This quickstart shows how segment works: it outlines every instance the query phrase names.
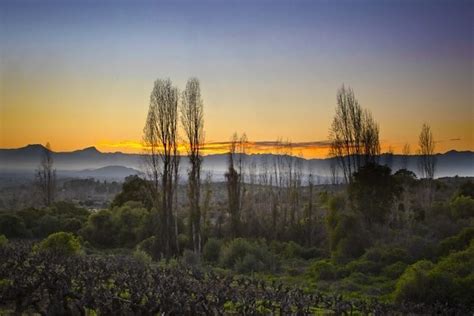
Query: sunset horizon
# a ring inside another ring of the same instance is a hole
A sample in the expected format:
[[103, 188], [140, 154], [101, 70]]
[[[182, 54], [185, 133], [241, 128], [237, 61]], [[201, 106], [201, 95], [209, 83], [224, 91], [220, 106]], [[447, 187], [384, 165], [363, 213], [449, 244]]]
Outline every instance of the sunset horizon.
[[[281, 139], [296, 143], [327, 142], [337, 102], [337, 92], [344, 85], [352, 88], [360, 105], [371, 112], [380, 128], [381, 150], [400, 152], [406, 143], [416, 152], [419, 133], [424, 122], [431, 126], [436, 143], [436, 151], [474, 150], [473, 107], [473, 59], [471, 9], [470, 1], [458, 1], [451, 5], [444, 1], [388, 2], [361, 1], [357, 2], [298, 1], [293, 4], [283, 1], [238, 1], [220, 2], [211, 0], [198, 3], [155, 1], [107, 3], [36, 1], [3, 1], [0, 5], [0, 40], [2, 44], [0, 63], [0, 148], [20, 147], [32, 143], [49, 143], [59, 151], [91, 146], [107, 151], [139, 152], [153, 83], [158, 78], [170, 78], [181, 92], [189, 76], [197, 76], [201, 84], [204, 113], [205, 141], [209, 143], [228, 142], [235, 132], [246, 135], [251, 142], [269, 142]], [[316, 146], [301, 153], [307, 157], [324, 157], [327, 149]]]
[[0, 262], [0, 315], [470, 315], [474, 315], [474, 147], [474, 0], [0, 0]]

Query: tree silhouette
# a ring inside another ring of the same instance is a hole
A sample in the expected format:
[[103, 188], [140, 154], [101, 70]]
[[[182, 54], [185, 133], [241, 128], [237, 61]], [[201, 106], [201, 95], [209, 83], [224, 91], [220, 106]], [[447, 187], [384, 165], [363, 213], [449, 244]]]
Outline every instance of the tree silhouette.
[[432, 132], [430, 126], [424, 123], [421, 130], [419, 137], [419, 168], [422, 178], [433, 179], [434, 177], [436, 165], [436, 159], [434, 151], [435, 149], [435, 143]]
[[[179, 155], [177, 147], [178, 92], [177, 88], [173, 86], [170, 79], [164, 80], [155, 80], [153, 91], [152, 89], [148, 114], [144, 131], [144, 142], [149, 154], [147, 158], [148, 174], [151, 175], [156, 201], [162, 200], [157, 206], [160, 210], [160, 225], [157, 239], [160, 244], [160, 249], [167, 258], [173, 254], [175, 246], [176, 231], [173, 231], [173, 208], [176, 174], [175, 170], [179, 167]], [[161, 184], [161, 193], [160, 195], [158, 189]]]
[[228, 170], [225, 175], [228, 195], [228, 209], [231, 219], [231, 236], [234, 238], [239, 236], [241, 232], [241, 221], [242, 197], [244, 193], [243, 182], [243, 176], [244, 158], [247, 141], [246, 135], [244, 134], [239, 138], [235, 132], [230, 143], [228, 158]]
[[53, 203], [55, 198], [56, 180], [56, 171], [53, 167], [54, 162], [52, 157], [52, 153], [49, 141], [43, 149], [41, 160], [40, 164], [36, 172], [36, 179], [40, 192], [43, 203], [47, 206], [49, 206]]
[[379, 132], [379, 128], [370, 111], [362, 109], [356, 98], [352, 88], [347, 88], [343, 85], [337, 94], [337, 102], [336, 113], [331, 126], [329, 134], [329, 138], [331, 142], [330, 156], [336, 157], [340, 167], [343, 171], [345, 182], [348, 183], [352, 181], [352, 174], [360, 169], [360, 167], [368, 163], [376, 163], [380, 153]]
[[200, 254], [202, 245], [201, 228], [200, 191], [201, 183], [201, 168], [202, 158], [200, 150], [204, 141], [204, 134], [203, 127], [204, 123], [203, 116], [203, 102], [201, 98], [200, 85], [198, 78], [192, 78], [187, 81], [186, 89], [182, 92], [181, 113], [181, 122], [186, 135], [188, 155], [190, 166], [188, 173], [188, 184], [189, 214], [189, 222], [190, 234], [192, 241], [194, 251]]

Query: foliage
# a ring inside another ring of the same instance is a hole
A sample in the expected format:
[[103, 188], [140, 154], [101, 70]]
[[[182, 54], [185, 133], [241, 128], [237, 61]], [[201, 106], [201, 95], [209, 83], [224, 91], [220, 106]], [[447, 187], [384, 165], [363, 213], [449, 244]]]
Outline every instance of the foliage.
[[315, 262], [311, 264], [309, 271], [310, 274], [314, 279], [318, 281], [325, 280], [333, 280], [337, 278], [337, 272], [338, 268], [329, 260], [328, 259], [324, 259]]
[[[38, 209], [30, 208], [12, 212], [6, 212], [0, 216], [0, 232], [4, 231], [14, 235], [9, 237], [17, 237], [21, 238], [25, 237], [44, 238], [55, 232], [64, 231], [78, 233], [87, 220], [90, 213], [85, 209], [77, 206], [71, 202], [58, 201], [45, 208]], [[5, 228], [1, 222], [6, 221]]]
[[114, 224], [112, 218], [112, 212], [109, 210], [101, 210], [96, 213], [92, 214], [88, 219], [87, 224], [81, 232], [81, 234], [85, 240], [89, 241], [93, 245], [97, 247], [112, 247], [116, 245], [114, 238], [115, 234], [115, 229]]
[[148, 264], [126, 256], [90, 256], [86, 255], [77, 257], [61, 256], [51, 257], [45, 252], [32, 252], [26, 243], [14, 243], [0, 249], [0, 257], [5, 259], [0, 262], [0, 296], [5, 307], [19, 314], [63, 315], [89, 314], [110, 315], [187, 314], [191, 315], [218, 314], [222, 315], [232, 313], [245, 315], [270, 314], [289, 314], [308, 315], [317, 312], [327, 314], [409, 314], [469, 314], [473, 311], [459, 306], [437, 306], [425, 304], [411, 305], [395, 305], [380, 302], [376, 300], [346, 299], [339, 295], [327, 295], [318, 292], [306, 293], [302, 289], [277, 282], [264, 282], [255, 278], [225, 274], [196, 272], [179, 266]]
[[157, 255], [156, 249], [158, 244], [156, 241], [157, 240], [156, 236], [152, 236], [147, 238], [142, 241], [137, 245], [137, 249], [144, 251], [146, 253], [154, 259], [160, 259]]
[[72, 255], [77, 254], [81, 252], [81, 245], [79, 239], [71, 233], [62, 232], [58, 232], [50, 235], [34, 247], [34, 251], [47, 251], [53, 253], [57, 255]]
[[143, 202], [145, 209], [151, 209], [153, 204], [149, 187], [150, 184], [145, 180], [135, 175], [131, 175], [126, 178], [122, 186], [122, 191], [118, 194], [117, 194], [112, 202], [112, 207], [119, 207], [130, 201]]
[[276, 257], [271, 252], [264, 242], [254, 242], [242, 238], [238, 238], [230, 241], [222, 248], [219, 260], [220, 265], [225, 268], [234, 269], [242, 273], [262, 271], [275, 271], [277, 267], [276, 264]]
[[[363, 254], [365, 249], [368, 245], [367, 234], [358, 216], [352, 212], [347, 211], [344, 209], [334, 208], [330, 208], [327, 220], [327, 225], [329, 233], [329, 238], [331, 253], [334, 259], [339, 262], [345, 262], [353, 258], [355, 258]], [[342, 207], [338, 203], [338, 207]]]
[[458, 234], [454, 236], [449, 237], [440, 242], [438, 249], [438, 256], [444, 256], [448, 255], [451, 251], [458, 251], [463, 249], [467, 247], [474, 238], [474, 227], [466, 227]]
[[182, 261], [186, 267], [198, 267], [200, 264], [200, 259], [199, 255], [192, 251], [188, 249], [183, 250]]
[[474, 271], [472, 268], [474, 265], [474, 241], [471, 245], [465, 250], [452, 253], [448, 256], [442, 259], [436, 264], [425, 260], [417, 262], [409, 267], [403, 274], [397, 282], [396, 288], [394, 292], [394, 298], [396, 302], [433, 303], [440, 302], [452, 305], [462, 305], [470, 308], [474, 308], [474, 299], [472, 296], [474, 289]]
[[366, 222], [370, 224], [377, 223], [384, 223], [395, 199], [401, 193], [401, 189], [395, 177], [391, 175], [391, 171], [389, 167], [376, 164], [367, 164], [354, 173], [353, 177], [353, 181], [350, 185], [348, 190], [350, 199], [354, 208], [362, 215]]
[[460, 185], [458, 192], [458, 196], [465, 196], [474, 199], [474, 182], [470, 180], [468, 180]]
[[15, 238], [26, 237], [28, 234], [27, 230], [23, 221], [19, 216], [12, 214], [6, 213], [8, 214], [0, 214], [0, 233], [4, 235], [8, 238]]
[[219, 240], [212, 238], [210, 238], [206, 243], [203, 248], [203, 252], [202, 254], [204, 261], [205, 261], [209, 263], [216, 263], [218, 262], [221, 250], [222, 242]]
[[0, 235], [0, 247], [2, 247], [6, 245], [7, 245], [8, 241], [8, 240], [5, 235]]
[[468, 196], [460, 195], [459, 195], [452, 200], [450, 204], [451, 212], [452, 215], [454, 219], [465, 218], [474, 217], [474, 198]]
[[138, 248], [133, 252], [133, 257], [138, 261], [144, 264], [148, 264], [152, 262], [152, 257], [146, 252]]
[[140, 202], [129, 201], [120, 207], [115, 207], [110, 210], [101, 210], [91, 215], [88, 219], [87, 223], [81, 233], [84, 239], [88, 241], [95, 246], [104, 248], [119, 247], [126, 247], [131, 248], [146, 237], [147, 233], [147, 224], [151, 222], [151, 212], [144, 208]]

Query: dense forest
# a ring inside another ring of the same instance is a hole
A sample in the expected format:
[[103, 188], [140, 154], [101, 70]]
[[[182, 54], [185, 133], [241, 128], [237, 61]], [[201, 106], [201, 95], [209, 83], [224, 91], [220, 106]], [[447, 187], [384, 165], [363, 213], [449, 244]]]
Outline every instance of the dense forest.
[[[5, 210], [0, 213], [0, 308], [7, 313], [39, 313], [44, 315], [173, 314], [401, 314], [473, 314], [474, 307], [474, 181], [465, 177], [436, 178], [435, 141], [430, 125], [422, 124], [418, 147], [420, 179], [405, 167], [392, 171], [390, 161], [380, 162], [379, 126], [369, 110], [362, 108], [352, 89], [343, 86], [337, 93], [337, 107], [329, 132], [330, 148], [329, 155], [335, 159], [330, 171], [332, 184], [317, 184], [311, 170], [305, 170], [294, 160], [291, 141], [278, 141], [276, 154], [258, 164], [252, 163], [246, 153], [247, 135], [235, 135], [231, 138], [225, 182], [215, 182], [210, 175], [201, 175], [202, 149], [204, 142], [204, 107], [198, 78], [190, 78], [181, 94], [169, 79], [155, 81], [143, 135], [146, 156], [144, 177], [129, 176], [108, 207], [93, 208], [84, 201], [72, 200], [65, 194], [58, 198], [54, 164], [48, 147], [37, 170], [36, 187], [41, 198], [37, 207]], [[188, 179], [179, 179], [180, 158], [183, 154], [189, 158]], [[410, 146], [405, 144], [403, 152], [407, 157], [411, 154]], [[178, 152], [183, 138], [187, 152]], [[90, 185], [105, 189], [93, 180]]]

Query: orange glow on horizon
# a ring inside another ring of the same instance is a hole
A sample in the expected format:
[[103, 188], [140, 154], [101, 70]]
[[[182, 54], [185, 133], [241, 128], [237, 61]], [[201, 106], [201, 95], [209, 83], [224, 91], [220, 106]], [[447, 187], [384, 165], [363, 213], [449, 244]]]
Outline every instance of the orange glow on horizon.
[[[276, 141], [247, 141], [245, 148], [246, 154], [287, 154], [308, 159], [317, 158], [327, 158], [329, 153], [329, 145], [328, 141], [296, 142], [291, 144], [291, 149], [279, 147]], [[140, 154], [146, 152], [146, 149], [142, 143], [138, 141], [127, 140], [118, 142], [104, 141], [95, 146], [102, 152], [118, 152]], [[203, 155], [224, 154], [229, 152], [230, 142], [209, 142], [204, 144], [201, 150]], [[382, 154], [392, 150], [394, 154], [402, 154], [404, 144], [391, 144], [387, 142], [382, 142], [381, 149]], [[179, 151], [181, 155], [185, 155], [187, 151], [185, 144], [179, 144]], [[416, 154], [417, 148], [417, 144], [410, 144], [411, 150], [411, 154]], [[441, 150], [446, 146], [439, 146], [438, 153], [443, 153], [449, 150]]]

